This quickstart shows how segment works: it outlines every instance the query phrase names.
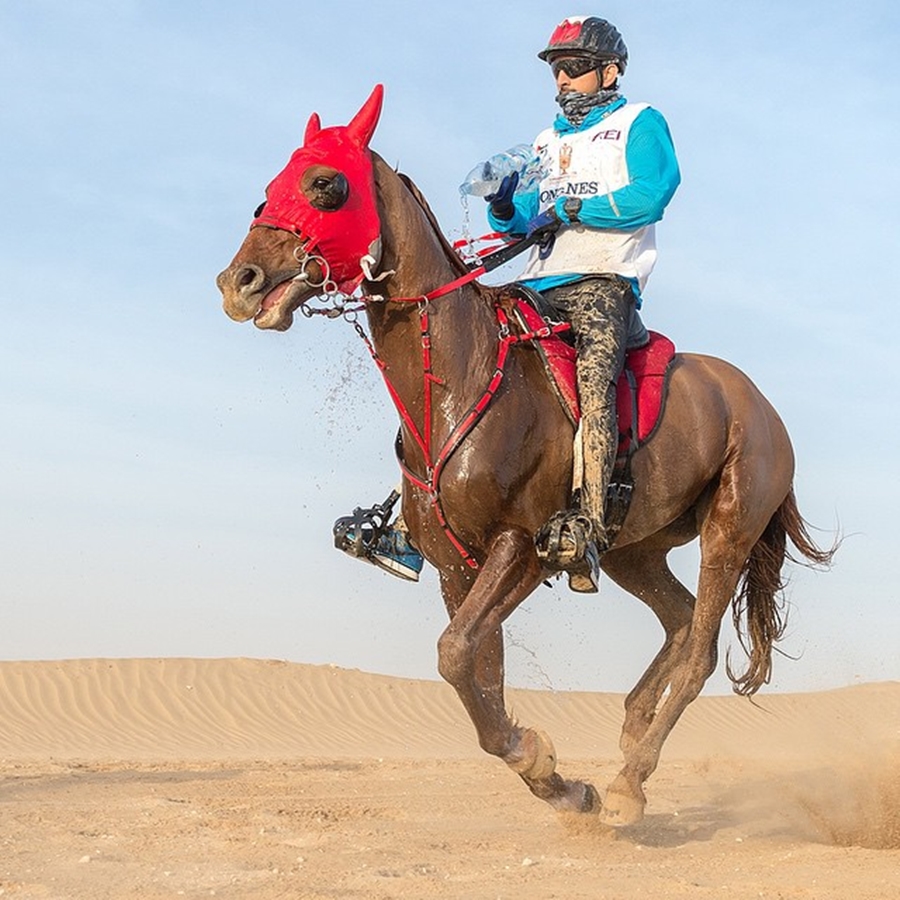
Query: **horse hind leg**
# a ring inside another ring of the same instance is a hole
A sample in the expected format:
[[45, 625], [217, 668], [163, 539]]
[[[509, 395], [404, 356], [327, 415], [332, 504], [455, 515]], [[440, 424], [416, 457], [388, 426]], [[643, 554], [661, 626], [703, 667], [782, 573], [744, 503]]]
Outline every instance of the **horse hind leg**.
[[[601, 813], [602, 820], [611, 825], [633, 824], [642, 818], [645, 801], [643, 784], [656, 768], [664, 741], [687, 706], [697, 697], [716, 666], [718, 658], [717, 643], [722, 619], [735, 593], [746, 562], [779, 502], [771, 496], [776, 489], [757, 472], [746, 471], [734, 463], [724, 470], [700, 528], [701, 564], [696, 601], [689, 631], [683, 647], [674, 659], [669, 675], [670, 691], [641, 737], [628, 750], [623, 768], [608, 788]], [[762, 496], [754, 494], [754, 485], [770, 485]]]
[[657, 767], [662, 745], [686, 707], [697, 697], [706, 681], [715, 669], [717, 661], [717, 643], [721, 619], [736, 585], [739, 568], [715, 563], [702, 566], [694, 614], [686, 638], [680, 649], [667, 660], [669, 694], [653, 713], [651, 722], [644, 721], [643, 735], [626, 745], [624, 766], [608, 788], [603, 803], [601, 818], [606, 824], [617, 825], [633, 824], [641, 820], [646, 802], [643, 785]]
[[653, 720], [660, 701], [668, 686], [673, 669], [677, 664], [689, 635], [695, 599], [688, 589], [674, 576], [668, 565], [667, 556], [671, 548], [666, 546], [645, 545], [641, 543], [612, 551], [604, 556], [602, 565], [605, 572], [623, 589], [640, 599], [654, 612], [665, 632], [663, 645], [636, 685], [625, 699], [625, 719], [620, 740], [620, 747], [626, 756], [643, 736]]
[[502, 622], [539, 584], [543, 576], [530, 534], [511, 529], [496, 538], [478, 575], [471, 587], [448, 571], [442, 572], [442, 586], [451, 621], [438, 642], [439, 672], [455, 689], [475, 726], [480, 746], [487, 752], [501, 758], [522, 778], [533, 794], [559, 810], [586, 812], [599, 808], [599, 797], [594, 788], [586, 783], [564, 780], [556, 771], [556, 754], [550, 738], [542, 731], [517, 725], [509, 718], [504, 701], [504, 656]]

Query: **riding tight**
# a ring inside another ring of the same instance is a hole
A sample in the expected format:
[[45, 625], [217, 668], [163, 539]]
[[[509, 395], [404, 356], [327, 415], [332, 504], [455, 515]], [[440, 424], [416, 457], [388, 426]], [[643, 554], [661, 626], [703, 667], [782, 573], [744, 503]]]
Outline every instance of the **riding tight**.
[[616, 276], [592, 276], [545, 291], [546, 299], [572, 327], [576, 342], [577, 358], [577, 380], [581, 410], [584, 466], [581, 503], [582, 509], [593, 521], [599, 548], [603, 550], [606, 536], [604, 513], [605, 501], [617, 451], [616, 382], [623, 368], [626, 349], [641, 346], [647, 342], [648, 336], [635, 307], [635, 297], [629, 282]]

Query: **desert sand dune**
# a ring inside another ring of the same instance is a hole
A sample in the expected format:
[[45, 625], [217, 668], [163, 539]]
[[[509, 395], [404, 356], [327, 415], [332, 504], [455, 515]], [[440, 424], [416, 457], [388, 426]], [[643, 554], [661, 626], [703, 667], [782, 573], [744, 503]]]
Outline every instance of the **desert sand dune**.
[[[470, 724], [452, 690], [439, 682], [404, 680], [329, 667], [244, 659], [134, 659], [0, 663], [0, 897], [27, 898], [218, 896], [241, 898], [409, 897], [414, 898], [575, 897], [900, 898], [900, 683], [881, 683], [805, 695], [759, 695], [753, 703], [739, 697], [701, 697], [686, 713], [668, 741], [659, 769], [648, 784], [648, 815], [642, 825], [612, 833], [588, 817], [562, 818], [534, 798], [502, 763], [481, 753]], [[507, 703], [522, 723], [541, 725], [555, 740], [562, 773], [591, 779], [601, 790], [621, 765], [617, 743], [624, 697], [611, 694], [510, 690]]]

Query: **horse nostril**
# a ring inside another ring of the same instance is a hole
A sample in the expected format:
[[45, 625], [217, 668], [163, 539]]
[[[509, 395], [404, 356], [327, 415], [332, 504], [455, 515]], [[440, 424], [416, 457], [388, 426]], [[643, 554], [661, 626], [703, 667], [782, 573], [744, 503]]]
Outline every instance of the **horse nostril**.
[[260, 289], [265, 280], [265, 275], [263, 271], [260, 267], [248, 264], [241, 267], [234, 273], [233, 280], [235, 288], [245, 295], [254, 293]]

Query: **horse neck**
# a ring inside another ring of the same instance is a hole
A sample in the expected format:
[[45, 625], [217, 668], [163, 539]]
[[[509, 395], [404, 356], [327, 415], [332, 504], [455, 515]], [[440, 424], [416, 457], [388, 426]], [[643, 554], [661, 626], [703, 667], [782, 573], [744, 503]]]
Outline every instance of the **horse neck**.
[[[482, 392], [496, 364], [498, 326], [496, 316], [484, 290], [470, 283], [428, 303], [427, 316], [434, 375], [443, 383], [435, 388], [441, 398], [435, 409], [436, 418], [445, 418], [445, 428]], [[391, 168], [376, 156], [375, 169], [382, 228], [382, 271], [394, 273], [371, 288], [388, 299], [418, 297], [457, 279], [465, 270], [433, 222], [430, 212]], [[406, 405], [421, 414], [424, 397], [422, 322], [418, 304], [409, 302], [369, 303], [369, 320], [373, 343], [391, 382]]]

